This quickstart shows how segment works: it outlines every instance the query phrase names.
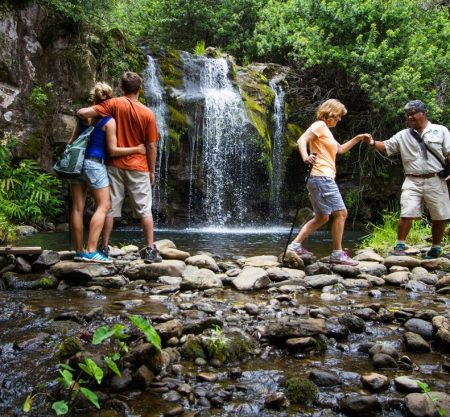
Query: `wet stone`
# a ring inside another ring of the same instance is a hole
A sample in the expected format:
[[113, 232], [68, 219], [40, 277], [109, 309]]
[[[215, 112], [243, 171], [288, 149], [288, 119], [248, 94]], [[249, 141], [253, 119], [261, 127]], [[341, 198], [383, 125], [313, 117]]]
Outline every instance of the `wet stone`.
[[366, 327], [364, 320], [357, 316], [352, 314], [344, 314], [343, 316], [339, 317], [339, 323], [340, 323], [346, 326], [351, 332], [356, 333], [362, 333], [365, 331]]
[[177, 404], [164, 413], [164, 417], [172, 417], [182, 415], [184, 415], [184, 411], [185, 411], [184, 407], [180, 404]]
[[286, 340], [286, 346], [289, 348], [294, 350], [307, 351], [311, 350], [316, 347], [317, 343], [315, 339], [312, 337], [305, 337], [301, 338], [291, 338]]
[[268, 287], [270, 283], [270, 280], [267, 273], [264, 269], [260, 268], [252, 267], [245, 267], [242, 271], [232, 282], [233, 285], [237, 290], [242, 291], [256, 290]]
[[307, 276], [324, 274], [329, 275], [332, 273], [330, 266], [328, 264], [321, 262], [316, 262], [309, 265], [305, 268], [305, 272]]
[[372, 415], [377, 412], [381, 410], [381, 405], [378, 399], [374, 396], [366, 396], [359, 395], [355, 396], [349, 397], [341, 401], [340, 406], [341, 411], [345, 414], [349, 416], [360, 417], [364, 415]]
[[360, 274], [361, 272], [359, 268], [354, 266], [345, 265], [341, 265], [337, 264], [338, 265], [332, 265], [331, 270], [332, 268], [333, 274], [334, 273], [341, 276], [345, 278], [353, 278]]
[[393, 369], [397, 368], [397, 364], [396, 360], [392, 357], [386, 354], [382, 353], [377, 353], [372, 357], [373, 364], [376, 369]]
[[290, 404], [286, 396], [283, 392], [275, 392], [267, 395], [264, 401], [265, 407], [271, 409], [278, 409], [286, 407]]
[[307, 285], [313, 288], [322, 288], [326, 286], [330, 286], [338, 283], [340, 278], [336, 275], [329, 275], [320, 274], [320, 275], [305, 276], [305, 281]]
[[200, 381], [211, 382], [215, 382], [218, 380], [218, 376], [216, 373], [208, 372], [202, 372], [204, 373], [200, 373], [197, 375], [197, 379]]
[[56, 264], [60, 261], [60, 257], [58, 253], [54, 251], [48, 250], [44, 250], [38, 258], [33, 264], [33, 269], [42, 269], [50, 267], [55, 264]]
[[414, 277], [413, 279], [407, 282], [405, 286], [404, 286], [406, 291], [409, 291], [415, 293], [423, 293], [429, 291], [429, 290], [426, 284], [420, 281], [414, 280]]
[[130, 369], [126, 369], [122, 371], [122, 376], [114, 375], [112, 379], [110, 386], [112, 391], [117, 392], [124, 392], [130, 385], [132, 381], [132, 375]]
[[406, 376], [395, 377], [394, 382], [396, 389], [402, 392], [421, 392], [421, 389], [418, 383], [418, 380], [407, 376]]
[[385, 388], [389, 385], [389, 378], [384, 375], [372, 372], [372, 373], [366, 375], [362, 375], [360, 379], [363, 386], [365, 388], [373, 392], [376, 392], [381, 390]]
[[389, 274], [383, 276], [383, 278], [388, 285], [399, 286], [408, 282], [409, 280], [409, 272], [405, 271], [400, 271], [398, 272], [393, 272]]
[[125, 300], [115, 301], [114, 304], [119, 305], [127, 309], [129, 309], [141, 306], [145, 304], [145, 301], [141, 299], [135, 299], [133, 300]]
[[446, 415], [450, 408], [450, 395], [444, 392], [431, 391], [431, 392], [424, 394], [415, 393], [409, 394], [405, 397], [405, 408], [409, 416], [414, 417], [435, 417], [437, 414], [437, 410], [442, 410], [446, 413], [439, 415]]
[[32, 267], [30, 263], [28, 261], [21, 257], [17, 257], [16, 260], [16, 268], [17, 272], [22, 273], [30, 273], [32, 269]]
[[338, 376], [332, 373], [326, 371], [318, 370], [314, 370], [310, 372], [309, 377], [310, 380], [320, 387], [331, 387], [335, 386], [342, 385], [342, 383]]
[[423, 339], [423, 337], [418, 334], [410, 332], [407, 332], [403, 335], [407, 349], [410, 352], [430, 352], [430, 347], [427, 342]]
[[396, 360], [400, 359], [399, 358], [399, 355], [398, 350], [394, 347], [385, 344], [377, 343], [371, 348], [370, 347], [369, 353], [372, 357], [373, 356], [378, 353], [382, 353], [390, 356]]
[[258, 315], [259, 313], [259, 307], [255, 304], [250, 303], [246, 303], [244, 306], [244, 309], [248, 314], [253, 315]]
[[424, 339], [429, 340], [433, 338], [433, 324], [428, 321], [416, 318], [412, 318], [404, 323], [404, 326], [407, 331], [410, 332], [416, 333], [422, 336]]
[[413, 268], [421, 265], [421, 260], [418, 259], [410, 256], [388, 256], [384, 261], [384, 265], [388, 268], [392, 267], [393, 266], [400, 266], [409, 268]]
[[201, 269], [203, 268], [208, 269], [214, 272], [220, 272], [220, 270], [216, 262], [211, 256], [205, 255], [197, 255], [186, 258], [184, 261], [187, 265], [189, 265], [197, 267]]

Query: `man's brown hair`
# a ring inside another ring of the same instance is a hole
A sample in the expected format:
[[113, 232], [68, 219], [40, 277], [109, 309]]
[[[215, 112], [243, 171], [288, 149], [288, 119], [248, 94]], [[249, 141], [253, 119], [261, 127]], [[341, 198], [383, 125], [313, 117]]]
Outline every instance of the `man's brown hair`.
[[134, 94], [138, 93], [141, 87], [142, 83], [142, 78], [137, 74], [133, 72], [127, 71], [122, 76], [121, 81], [121, 85], [120, 83], [121, 88], [125, 94]]

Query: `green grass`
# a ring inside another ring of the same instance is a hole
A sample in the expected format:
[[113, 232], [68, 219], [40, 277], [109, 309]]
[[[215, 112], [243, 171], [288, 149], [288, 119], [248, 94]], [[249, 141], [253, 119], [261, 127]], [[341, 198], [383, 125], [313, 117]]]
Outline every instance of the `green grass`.
[[[379, 224], [368, 223], [367, 227], [369, 234], [363, 238], [360, 247], [370, 247], [378, 253], [382, 255], [394, 246], [397, 239], [397, 226], [400, 214], [398, 209], [384, 211], [382, 217], [382, 222]], [[421, 220], [415, 220], [406, 240], [406, 244], [410, 246], [421, 245], [430, 245], [431, 231], [431, 224], [425, 217]], [[444, 245], [449, 243], [449, 236], [445, 234], [442, 244]]]

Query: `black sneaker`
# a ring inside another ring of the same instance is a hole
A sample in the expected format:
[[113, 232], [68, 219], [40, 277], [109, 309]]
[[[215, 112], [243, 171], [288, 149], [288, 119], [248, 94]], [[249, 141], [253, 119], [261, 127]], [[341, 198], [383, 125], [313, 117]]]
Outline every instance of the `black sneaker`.
[[443, 252], [441, 248], [439, 247], [432, 247], [426, 254], [424, 257], [424, 259], [435, 259], [441, 257], [443, 254]]
[[161, 262], [162, 258], [159, 253], [155, 245], [152, 246], [154, 247], [146, 247], [145, 251], [144, 252], [144, 262], [148, 264], [157, 263]]
[[110, 248], [109, 245], [104, 246], [103, 244], [102, 247], [101, 245], [98, 251], [102, 253], [104, 256], [109, 257], [110, 252]]

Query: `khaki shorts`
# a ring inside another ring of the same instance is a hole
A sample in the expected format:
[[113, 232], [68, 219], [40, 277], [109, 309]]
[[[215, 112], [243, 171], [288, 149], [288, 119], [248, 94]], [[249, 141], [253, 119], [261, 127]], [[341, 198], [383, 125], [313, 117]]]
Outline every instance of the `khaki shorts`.
[[412, 218], [421, 218], [424, 202], [428, 209], [432, 220], [445, 220], [450, 219], [450, 198], [445, 180], [437, 176], [425, 179], [416, 177], [407, 176], [402, 186], [401, 203], [401, 217]]
[[110, 180], [111, 194], [111, 209], [107, 216], [116, 217], [121, 217], [121, 211], [127, 190], [128, 191], [132, 204], [133, 211], [138, 217], [143, 218], [152, 216], [151, 210], [152, 198], [151, 186], [148, 172], [126, 170], [110, 166], [108, 168], [108, 175]]

